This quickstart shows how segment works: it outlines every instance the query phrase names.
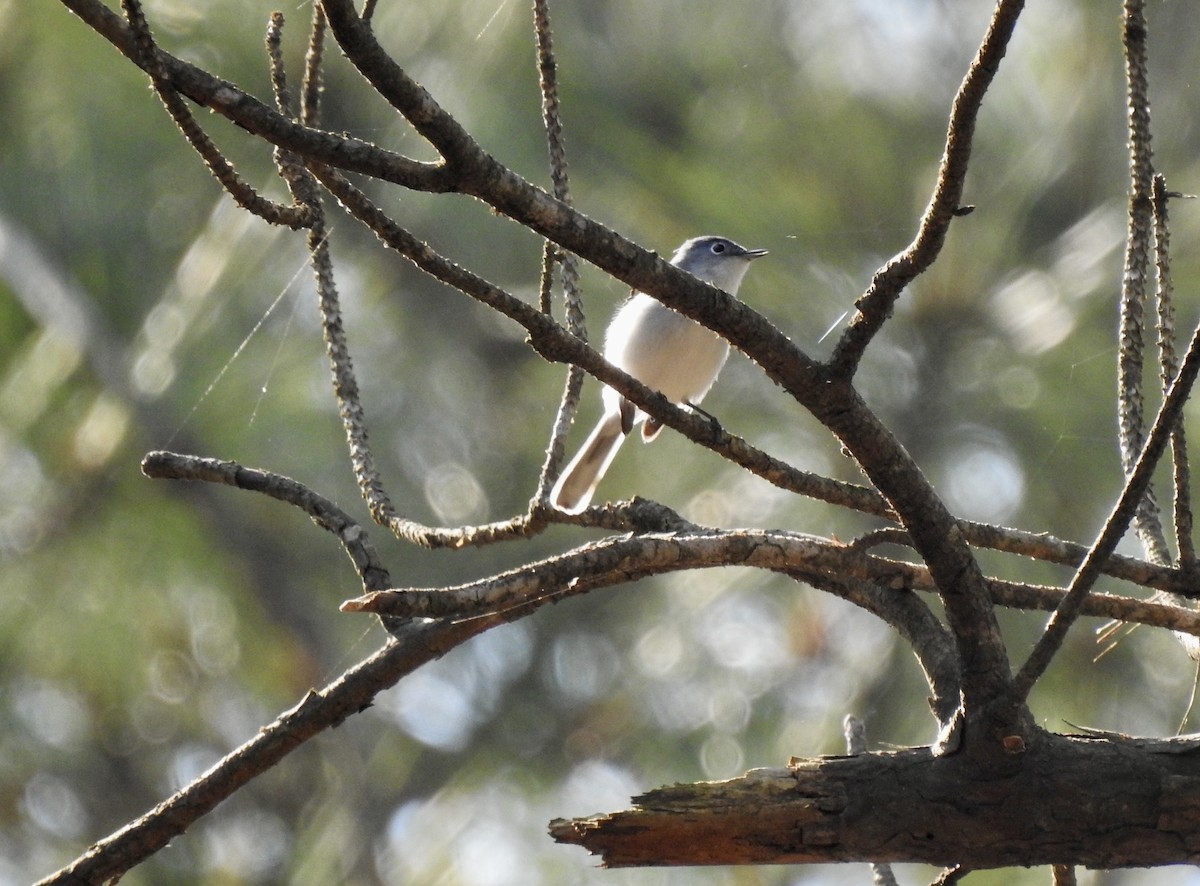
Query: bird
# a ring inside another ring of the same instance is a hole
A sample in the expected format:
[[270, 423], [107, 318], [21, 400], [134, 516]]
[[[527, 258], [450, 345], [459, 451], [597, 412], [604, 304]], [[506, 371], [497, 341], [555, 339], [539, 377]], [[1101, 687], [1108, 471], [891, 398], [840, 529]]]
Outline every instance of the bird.
[[[636, 291], [620, 306], [607, 329], [603, 354], [608, 361], [677, 404], [695, 408], [711, 388], [728, 357], [729, 343], [712, 331], [668, 307], [646, 293]], [[561, 512], [574, 515], [586, 510], [598, 485], [628, 434], [640, 423], [644, 443], [655, 439], [663, 426], [607, 385], [602, 392], [603, 414], [578, 453], [566, 467], [551, 491], [550, 502]], [[687, 240], [675, 251], [670, 263], [734, 297], [752, 261], [767, 254], [766, 249], [748, 249], [725, 237], [706, 235]]]

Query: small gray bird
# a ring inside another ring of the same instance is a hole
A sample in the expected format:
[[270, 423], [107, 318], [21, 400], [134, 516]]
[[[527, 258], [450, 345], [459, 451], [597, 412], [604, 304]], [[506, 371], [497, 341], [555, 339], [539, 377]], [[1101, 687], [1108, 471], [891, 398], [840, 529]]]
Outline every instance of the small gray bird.
[[[679, 405], [697, 405], [713, 385], [728, 356], [729, 344], [715, 333], [643, 293], [635, 292], [620, 308], [607, 329], [604, 353], [606, 360]], [[655, 439], [662, 426], [606, 385], [602, 393], [604, 413], [580, 451], [567, 466], [550, 494], [555, 508], [572, 515], [584, 510], [626, 436], [640, 422], [645, 443]], [[673, 255], [671, 264], [734, 296], [752, 260], [767, 254], [765, 249], [747, 249], [724, 237], [702, 236], [685, 241]]]

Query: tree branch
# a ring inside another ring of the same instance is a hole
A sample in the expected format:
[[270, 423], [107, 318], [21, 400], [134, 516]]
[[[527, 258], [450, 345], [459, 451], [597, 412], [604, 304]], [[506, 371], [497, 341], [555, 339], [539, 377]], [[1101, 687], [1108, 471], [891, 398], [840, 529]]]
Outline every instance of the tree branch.
[[829, 362], [834, 374], [840, 377], [852, 377], [867, 346], [892, 313], [895, 304], [908, 284], [931, 266], [940, 253], [951, 222], [959, 210], [973, 142], [974, 129], [983, 100], [997, 72], [1024, 4], [1022, 0], [1002, 0], [997, 5], [976, 56], [960, 85], [952, 105], [944, 151], [932, 197], [920, 222], [917, 235], [911, 244], [876, 273], [869, 287], [856, 302], [857, 312], [836, 346]]
[[[609, 537], [509, 571], [456, 586], [433, 588], [388, 588], [343, 602], [341, 610], [407, 617], [465, 618], [554, 602], [565, 598], [659, 574], [720, 566], [743, 566], [778, 571], [850, 600], [896, 624], [916, 624], [910, 617], [885, 612], [882, 600], [868, 603], [866, 597], [848, 593], [842, 582], [862, 580], [889, 599], [904, 600], [907, 591], [937, 591], [937, 586], [927, 567], [899, 560], [867, 554], [854, 547], [808, 535], [777, 530], [718, 530], [692, 526], [672, 532], [641, 532], [633, 537]], [[1116, 596], [1096, 594], [1087, 597], [1081, 614], [1149, 624], [1200, 635], [1200, 614], [1188, 609]], [[988, 594], [999, 605], [1024, 609], [1053, 610], [1064, 597], [1063, 589], [988, 579]]]
[[555, 841], [580, 845], [602, 858], [604, 867], [735, 864], [796, 864], [846, 862], [922, 862], [961, 870], [1070, 863], [1101, 869], [1175, 863], [1194, 864], [1200, 854], [1200, 821], [1194, 813], [1198, 785], [1192, 760], [1199, 746], [1194, 739], [1164, 741], [1055, 736], [1037, 731], [1026, 741], [1013, 740], [1002, 772], [983, 772], [963, 755], [936, 757], [926, 748], [851, 756], [793, 760], [788, 769], [759, 769], [728, 781], [664, 787], [635, 798], [633, 810], [549, 823]]
[[[156, 55], [174, 89], [198, 104], [220, 114], [251, 134], [303, 156], [417, 190], [442, 193], [452, 190], [453, 180], [443, 165], [415, 161], [356, 138], [304, 126], [281, 114], [236, 86], [178, 58], [159, 48]], [[123, 19], [98, 0], [60, 0], [63, 4], [134, 63], [141, 66], [132, 34]]]
[[336, 504], [298, 481], [273, 472], [244, 467], [236, 462], [154, 450], [146, 455], [141, 464], [142, 473], [149, 478], [209, 482], [261, 493], [299, 508], [309, 515], [316, 524], [336, 537], [353, 563], [366, 590], [388, 588], [391, 580], [365, 530]]
[[[1130, 184], [1127, 235], [1120, 301], [1117, 410], [1121, 463], [1128, 476], [1145, 441], [1143, 384], [1145, 331], [1144, 324], [1145, 305], [1154, 249], [1153, 174], [1150, 119], [1147, 34], [1143, 0], [1125, 0], [1123, 21], [1123, 47], [1125, 51], [1128, 110], [1128, 138], [1130, 161]], [[1171, 560], [1160, 517], [1160, 509], [1151, 486], [1147, 485], [1144, 497], [1138, 504], [1133, 518], [1135, 530], [1151, 561], [1168, 565]]]
[[1064, 598], [1049, 621], [1044, 632], [1014, 681], [1014, 691], [1021, 700], [1025, 698], [1059, 649], [1070, 626], [1081, 611], [1082, 604], [1100, 573], [1101, 563], [1108, 558], [1126, 531], [1132, 518], [1148, 487], [1152, 474], [1181, 415], [1200, 369], [1200, 324], [1194, 333], [1178, 375], [1174, 379], [1157, 414], [1148, 438], [1102, 531], [1075, 575]]
[[375, 696], [421, 665], [444, 654], [458, 644], [500, 622], [496, 619], [480, 619], [466, 622], [413, 624], [404, 628], [404, 641], [390, 640], [388, 644], [321, 690], [311, 690], [300, 703], [263, 728], [251, 739], [216, 763], [205, 773], [140, 818], [92, 845], [84, 854], [64, 868], [40, 881], [38, 886], [74, 886], [81, 883], [109, 883], [161, 849], [241, 787], [283, 759], [304, 742], [370, 706]]

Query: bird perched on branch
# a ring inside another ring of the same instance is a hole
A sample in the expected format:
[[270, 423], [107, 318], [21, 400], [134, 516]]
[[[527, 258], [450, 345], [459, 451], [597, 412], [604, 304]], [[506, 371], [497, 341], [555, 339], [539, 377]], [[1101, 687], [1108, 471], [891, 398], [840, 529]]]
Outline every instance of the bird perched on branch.
[[[710, 330], [670, 308], [645, 293], [636, 292], [620, 307], [606, 331], [604, 357], [611, 363], [679, 405], [696, 406], [713, 385], [728, 356], [729, 343]], [[643, 441], [650, 442], [663, 427], [607, 385], [602, 391], [604, 413], [579, 452], [567, 466], [551, 492], [551, 503], [568, 515], [583, 512], [626, 436], [641, 422]], [[682, 243], [670, 262], [704, 282], [735, 295], [752, 261], [768, 253], [763, 249], [747, 249], [729, 239], [716, 236], [701, 236]]]

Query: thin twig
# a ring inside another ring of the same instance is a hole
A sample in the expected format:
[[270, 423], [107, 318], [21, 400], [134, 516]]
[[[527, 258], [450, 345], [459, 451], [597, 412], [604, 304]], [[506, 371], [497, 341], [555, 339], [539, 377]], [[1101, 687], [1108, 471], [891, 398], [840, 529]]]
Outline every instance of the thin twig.
[[[1160, 377], [1164, 392], [1178, 372], [1178, 361], [1175, 349], [1176, 330], [1173, 298], [1174, 289], [1171, 271], [1169, 214], [1168, 205], [1170, 198], [1164, 176], [1156, 174], [1153, 181], [1157, 318], [1158, 340], [1160, 356]], [[1193, 535], [1193, 517], [1190, 489], [1190, 466], [1188, 461], [1185, 424], [1181, 418], [1172, 434], [1173, 485], [1174, 489], [1173, 513], [1176, 542], [1179, 553], [1178, 564], [1185, 572], [1197, 572], [1196, 550]]]
[[1102, 565], [1125, 533], [1190, 394], [1197, 375], [1200, 371], [1200, 325], [1194, 333], [1179, 373], [1173, 381], [1158, 412], [1146, 442], [1102, 531], [1073, 578], [1067, 593], [1047, 624], [1046, 629], [1015, 679], [1014, 691], [1018, 700], [1023, 701], [1059, 649], [1071, 625], [1080, 613], [1082, 604], [1100, 573]]
[[327, 25], [323, 8], [320, 2], [314, 2], [308, 47], [305, 58], [305, 68], [302, 92], [301, 119], [305, 126], [314, 127], [320, 125], [320, 100], [323, 87], [322, 79], [325, 37], [327, 29]]
[[[1153, 174], [1151, 139], [1146, 25], [1143, 0], [1126, 0], [1124, 5], [1123, 42], [1126, 65], [1130, 187], [1128, 213], [1128, 224], [1120, 305], [1117, 406], [1121, 462], [1125, 473], [1129, 474], [1144, 444], [1144, 312], [1153, 253], [1154, 219], [1151, 193]], [[1172, 563], [1152, 485], [1147, 487], [1146, 494], [1138, 504], [1134, 517], [1134, 528], [1150, 560], [1160, 564]]]
[[295, 114], [287, 84], [286, 71], [282, 56], [282, 32], [285, 20], [281, 11], [274, 11], [270, 14], [265, 43], [268, 56], [272, 87], [276, 102], [276, 106], [280, 113], [294, 118]]
[[[571, 200], [557, 75], [558, 67], [554, 53], [547, 0], [534, 0], [534, 21], [543, 121], [546, 134], [551, 179], [555, 198], [570, 206]], [[564, 451], [566, 438], [578, 408], [585, 373], [577, 366], [570, 364], [552, 429], [546, 455], [529, 512], [531, 516], [544, 503], [555, 480]], [[574, 255], [561, 249], [547, 238], [544, 245], [542, 280], [543, 295], [538, 304], [544, 314], [550, 311], [550, 285], [555, 267], [561, 267], [567, 329], [581, 340], [587, 340], [577, 259]]]
[[954, 865], [944, 869], [939, 876], [932, 881], [931, 886], [954, 886], [965, 878], [968, 874], [972, 872], [972, 869], [963, 865]]
[[953, 102], [937, 183], [914, 240], [906, 249], [877, 271], [869, 287], [856, 302], [857, 312], [837, 344], [830, 359], [830, 365], [836, 376], [852, 376], [867, 346], [891, 314], [895, 304], [907, 285], [935, 261], [944, 243], [951, 222], [959, 209], [971, 153], [975, 126], [981, 105], [997, 72], [1023, 6], [1023, 0], [1001, 0], [996, 7], [977, 54], [959, 88]]
[[110, 883], [184, 833], [194, 823], [249, 782], [285, 758], [301, 744], [372, 705], [376, 696], [418, 667], [445, 654], [450, 649], [502, 622], [498, 617], [465, 622], [412, 624], [404, 629], [404, 641], [393, 640], [321, 690], [310, 690], [301, 702], [258, 731], [250, 740], [224, 757], [196, 779], [138, 819], [91, 846], [80, 858], [39, 882], [38, 886], [73, 886], [80, 883]]
[[122, 7], [133, 35], [139, 63], [149, 73], [156, 92], [179, 129], [207, 165], [211, 173], [241, 207], [271, 223], [298, 229], [307, 227], [310, 221], [307, 211], [303, 207], [278, 204], [263, 197], [237, 174], [233, 167], [195, 120], [190, 110], [175, 89], [160, 57], [142, 10], [139, 0], [122, 0]]
[[341, 544], [352, 561], [365, 589], [381, 590], [390, 586], [390, 578], [366, 532], [353, 518], [331, 501], [298, 481], [273, 472], [245, 467], [237, 462], [162, 451], [152, 451], [143, 458], [141, 470], [148, 478], [210, 482], [261, 493], [300, 508], [320, 527], [333, 534]]

